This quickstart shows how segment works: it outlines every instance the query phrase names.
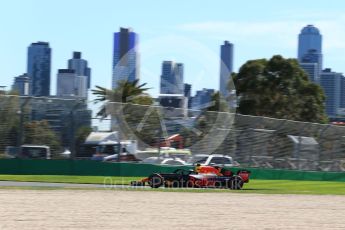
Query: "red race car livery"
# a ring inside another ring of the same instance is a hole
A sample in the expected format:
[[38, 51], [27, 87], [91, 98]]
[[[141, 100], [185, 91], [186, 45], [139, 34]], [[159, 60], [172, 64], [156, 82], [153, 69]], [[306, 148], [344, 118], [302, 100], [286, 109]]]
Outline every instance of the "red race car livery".
[[217, 167], [207, 166], [207, 168], [201, 168], [206, 166], [200, 166], [202, 167], [194, 171], [195, 170], [190, 170], [178, 169], [171, 173], [152, 173], [149, 177], [145, 178], [140, 181], [135, 181], [131, 182], [131, 186], [145, 186], [146, 183], [153, 188], [158, 188], [162, 186], [169, 187], [199, 188], [221, 188], [238, 189], [242, 189], [244, 183], [248, 183], [249, 181], [250, 171], [246, 170], [238, 170], [236, 174], [229, 170]]

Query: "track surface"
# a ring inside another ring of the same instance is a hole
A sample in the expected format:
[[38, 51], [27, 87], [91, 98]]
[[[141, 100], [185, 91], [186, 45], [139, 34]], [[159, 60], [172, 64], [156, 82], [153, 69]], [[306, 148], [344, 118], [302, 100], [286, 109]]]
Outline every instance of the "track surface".
[[338, 229], [345, 229], [345, 196], [320, 196], [298, 195], [266, 195], [231, 193], [192, 193], [137, 191], [107, 190], [28, 190], [0, 189], [0, 229], [83, 229], [169, 229], [213, 230], [228, 229]]

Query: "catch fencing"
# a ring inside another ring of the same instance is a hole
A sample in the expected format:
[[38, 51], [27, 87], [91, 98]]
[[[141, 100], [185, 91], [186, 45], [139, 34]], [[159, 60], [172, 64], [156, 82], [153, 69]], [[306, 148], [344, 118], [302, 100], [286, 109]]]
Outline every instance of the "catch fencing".
[[164, 139], [178, 132], [183, 138], [184, 147], [190, 149], [193, 154], [210, 154], [215, 153], [229, 155], [242, 166], [251, 167], [279, 169], [326, 171], [345, 171], [345, 127], [326, 124], [321, 124], [252, 116], [237, 114], [229, 112], [221, 112], [201, 110], [187, 110], [155, 106], [149, 106], [115, 103], [109, 103], [107, 108], [109, 113], [112, 114], [115, 126], [119, 130], [126, 134], [126, 138], [135, 138], [144, 146], [154, 141], [157, 136]]
[[[111, 131], [115, 130], [119, 132], [122, 139], [137, 140], [139, 150], [165, 145], [172, 147], [182, 147], [191, 150], [192, 154], [211, 154], [216, 153], [229, 155], [243, 167], [315, 171], [345, 171], [345, 127], [326, 124], [321, 124], [243, 115], [232, 112], [209, 111], [201, 108], [197, 110], [158, 106], [115, 103], [107, 103], [105, 107], [106, 117], [102, 119], [92, 115], [92, 110], [97, 111], [101, 105], [95, 106], [93, 102], [87, 102], [80, 99], [66, 98], [62, 99], [50, 97], [40, 98], [0, 95], [0, 156], [4, 153], [7, 146], [19, 146], [23, 144], [44, 144], [52, 147], [53, 156], [67, 148], [72, 151], [72, 157], [80, 148], [91, 130]], [[181, 138], [168, 143], [166, 139], [178, 133]]]

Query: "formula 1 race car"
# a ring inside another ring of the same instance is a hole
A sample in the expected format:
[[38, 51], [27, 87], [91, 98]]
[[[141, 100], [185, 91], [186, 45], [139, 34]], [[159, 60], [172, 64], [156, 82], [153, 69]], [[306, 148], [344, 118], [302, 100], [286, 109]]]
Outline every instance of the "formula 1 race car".
[[242, 189], [244, 183], [248, 183], [249, 179], [250, 171], [246, 170], [238, 170], [236, 174], [229, 170], [225, 171], [225, 173], [221, 175], [213, 173], [198, 173], [193, 170], [176, 169], [173, 173], [154, 173], [150, 175], [150, 176], [139, 181], [132, 181], [131, 184], [133, 186], [145, 186], [146, 182], [151, 188], [158, 188], [162, 186], [168, 187], [181, 188], [225, 188], [237, 190]]

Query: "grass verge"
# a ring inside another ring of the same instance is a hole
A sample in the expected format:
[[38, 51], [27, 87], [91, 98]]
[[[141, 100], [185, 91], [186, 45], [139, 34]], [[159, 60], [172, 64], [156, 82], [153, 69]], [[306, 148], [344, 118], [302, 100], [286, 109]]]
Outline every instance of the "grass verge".
[[9, 181], [32, 182], [39, 182], [62, 183], [67, 183], [90, 184], [104, 184], [104, 181], [105, 182], [109, 183], [109, 179], [112, 184], [120, 185], [127, 184], [129, 184], [131, 180], [132, 181], [138, 180], [142, 178], [136, 177], [117, 177], [95, 176], [80, 176], [58, 175], [0, 175], [0, 181]]
[[[247, 193], [272, 194], [297, 194], [320, 195], [345, 195], [345, 182], [313, 181], [303, 181], [281, 180], [251, 180], [250, 183], [244, 185], [244, 189], [239, 191], [224, 189], [155, 189], [155, 191], [172, 192], [224, 192]], [[5, 181], [23, 181], [46, 182], [69, 183], [96, 184], [105, 184], [124, 185], [128, 185], [131, 181], [141, 179], [138, 177], [114, 177], [92, 176], [74, 176], [52, 175], [0, 175], [0, 180]], [[129, 188], [125, 188], [124, 190], [139, 191], [137, 190], [151, 191], [151, 189]]]

